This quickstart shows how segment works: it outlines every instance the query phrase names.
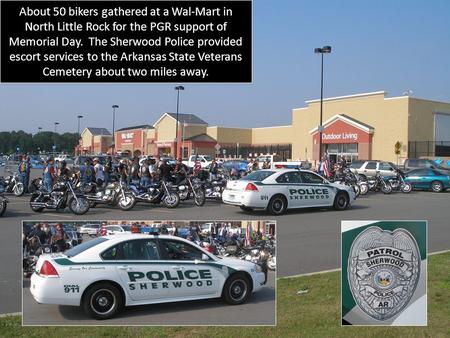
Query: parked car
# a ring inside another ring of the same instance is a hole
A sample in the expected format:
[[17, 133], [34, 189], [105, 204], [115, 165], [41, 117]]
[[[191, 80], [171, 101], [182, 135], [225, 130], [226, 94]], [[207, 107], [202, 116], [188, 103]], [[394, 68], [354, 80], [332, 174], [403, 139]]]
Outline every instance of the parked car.
[[122, 235], [131, 234], [131, 225], [106, 225], [107, 235]]
[[397, 166], [391, 162], [371, 160], [372, 161], [362, 161], [358, 160], [351, 163], [350, 166], [351, 171], [359, 175], [363, 179], [367, 179], [367, 177], [374, 177], [378, 171], [382, 177], [390, 176], [394, 175], [397, 170], [399, 170]]
[[91, 236], [95, 236], [97, 233], [100, 227], [100, 224], [90, 223], [89, 224], [85, 224], [80, 227], [78, 231], [79, 231], [80, 234], [86, 234]]
[[247, 166], [249, 162], [245, 160], [230, 160], [222, 163], [221, 166], [227, 170], [230, 173], [233, 167], [239, 174], [240, 177], [241, 175], [247, 171]]
[[450, 188], [450, 177], [448, 172], [444, 172], [439, 170], [428, 168], [421, 168], [412, 170], [406, 173], [404, 180], [412, 185], [413, 189], [431, 190], [434, 192], [441, 192], [445, 190]]
[[427, 159], [406, 159], [404, 163], [404, 167], [405, 171], [414, 170], [412, 169], [426, 168], [435, 169], [445, 171], [449, 171], [450, 173], [450, 168], [447, 168], [440, 165], [435, 162], [435, 161]]
[[199, 160], [201, 164], [201, 167], [204, 168], [208, 166], [211, 162], [213, 158], [209, 155], [191, 155], [188, 160], [183, 162], [186, 165], [190, 168], [193, 168], [195, 164], [196, 160]]

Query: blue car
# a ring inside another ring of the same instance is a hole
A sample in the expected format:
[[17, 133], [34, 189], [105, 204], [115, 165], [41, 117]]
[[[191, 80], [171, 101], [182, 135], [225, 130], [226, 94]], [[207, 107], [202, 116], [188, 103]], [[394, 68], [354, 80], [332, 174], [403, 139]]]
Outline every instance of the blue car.
[[228, 160], [230, 161], [226, 161], [221, 164], [226, 170], [231, 171], [232, 167], [233, 168], [238, 172], [240, 176], [247, 171], [247, 166], [249, 162], [245, 160]]
[[428, 168], [422, 168], [420, 169], [415, 169], [405, 173], [405, 182], [408, 182], [412, 185], [413, 189], [431, 190], [434, 192], [441, 192], [445, 190], [450, 188], [450, 175], [446, 172]]

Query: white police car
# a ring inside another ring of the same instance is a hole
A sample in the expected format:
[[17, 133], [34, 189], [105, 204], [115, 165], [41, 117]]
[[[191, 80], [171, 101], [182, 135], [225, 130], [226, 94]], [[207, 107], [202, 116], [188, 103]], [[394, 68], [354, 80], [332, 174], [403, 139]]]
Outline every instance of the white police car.
[[356, 197], [355, 193], [351, 187], [335, 183], [331, 183], [319, 175], [311, 171], [294, 169], [284, 169], [282, 170], [261, 170], [253, 172], [246, 176], [236, 181], [229, 181], [222, 195], [222, 199], [224, 203], [238, 206], [245, 211], [251, 211], [254, 209], [265, 209], [270, 213], [274, 215], [281, 215], [288, 209], [318, 207], [333, 207], [338, 210], [343, 210], [347, 208]]
[[129, 235], [99, 237], [77, 246], [63, 254], [41, 255], [36, 265], [36, 272], [32, 275], [30, 290], [37, 303], [80, 306], [91, 316], [97, 319], [108, 319], [117, 314], [123, 306], [163, 303], [221, 297], [228, 303], [233, 305], [245, 303], [251, 293], [260, 290], [266, 282], [267, 276], [266, 268], [244, 260], [216, 257], [191, 242], [178, 237], [157, 235], [131, 234]]

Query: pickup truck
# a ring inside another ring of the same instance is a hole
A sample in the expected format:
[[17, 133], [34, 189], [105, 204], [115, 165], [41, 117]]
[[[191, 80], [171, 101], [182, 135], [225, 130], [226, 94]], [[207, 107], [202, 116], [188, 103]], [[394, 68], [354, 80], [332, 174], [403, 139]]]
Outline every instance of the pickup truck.
[[193, 168], [195, 164], [196, 160], [196, 159], [200, 161], [202, 169], [208, 166], [214, 158], [209, 155], [191, 155], [187, 161], [183, 161], [183, 165], [184, 164], [190, 168]]

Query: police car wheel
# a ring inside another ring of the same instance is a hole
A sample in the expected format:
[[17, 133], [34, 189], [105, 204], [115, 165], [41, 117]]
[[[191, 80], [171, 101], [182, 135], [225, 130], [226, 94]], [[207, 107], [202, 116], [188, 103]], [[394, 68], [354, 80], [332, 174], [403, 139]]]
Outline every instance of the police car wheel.
[[287, 202], [286, 198], [282, 195], [276, 195], [271, 198], [271, 199], [268, 204], [268, 205], [267, 209], [270, 214], [275, 215], [280, 215], [285, 213], [287, 208]]
[[246, 302], [249, 297], [251, 293], [251, 285], [249, 280], [244, 274], [238, 273], [228, 278], [224, 286], [222, 297], [228, 304], [234, 305], [238, 305]]
[[443, 186], [441, 182], [439, 181], [433, 181], [431, 184], [432, 191], [435, 192], [442, 192], [443, 190]]
[[334, 203], [334, 208], [337, 210], [344, 210], [348, 207], [349, 203], [349, 195], [344, 192], [340, 192], [336, 195]]
[[244, 206], [242, 206], [241, 204], [240, 209], [246, 212], [250, 212], [254, 210], [254, 209], [250, 207]]
[[114, 284], [106, 283], [99, 283], [92, 286], [87, 290], [83, 298], [82, 306], [85, 312], [92, 317], [96, 319], [108, 319], [113, 317], [120, 311], [123, 306], [123, 298], [121, 292]]

